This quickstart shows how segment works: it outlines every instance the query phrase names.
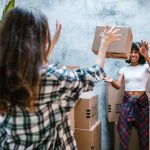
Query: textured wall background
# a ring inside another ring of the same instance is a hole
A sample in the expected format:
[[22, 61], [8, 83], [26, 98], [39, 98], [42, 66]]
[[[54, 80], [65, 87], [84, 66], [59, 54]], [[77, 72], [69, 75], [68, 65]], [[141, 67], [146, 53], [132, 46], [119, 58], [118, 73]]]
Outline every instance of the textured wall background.
[[[150, 41], [150, 21], [149, 17], [150, 15], [150, 11], [148, 11], [150, 7], [150, 0], [104, 0], [72, 0], [16, 0], [16, 6], [36, 7], [42, 9], [44, 13], [48, 16], [51, 32], [52, 36], [55, 29], [55, 23], [56, 19], [59, 19], [63, 26], [62, 33], [59, 41], [57, 45], [54, 50], [53, 54], [50, 60], [52, 62], [59, 62], [66, 65], [78, 65], [83, 67], [86, 66], [90, 66], [94, 64], [96, 57], [91, 51], [92, 44], [96, 25], [104, 25], [108, 24], [112, 26], [113, 24], [120, 25], [131, 26], [133, 33], [134, 42], [143, 39]], [[105, 111], [105, 95], [104, 82], [102, 81], [96, 86], [95, 91], [99, 96], [99, 118], [102, 123], [102, 150], [107, 150], [110, 146], [109, 142], [110, 140], [108, 134], [108, 125], [106, 120]], [[117, 73], [120, 67], [121, 67], [125, 64], [123, 60], [107, 59], [105, 65], [106, 73], [117, 79]], [[0, 0], [0, 16], [6, 2], [6, 0]]]

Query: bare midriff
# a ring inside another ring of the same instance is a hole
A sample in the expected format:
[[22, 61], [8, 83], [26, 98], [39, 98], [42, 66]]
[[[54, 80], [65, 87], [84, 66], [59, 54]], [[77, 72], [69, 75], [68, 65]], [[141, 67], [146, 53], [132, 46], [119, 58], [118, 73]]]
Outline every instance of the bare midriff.
[[146, 92], [147, 91], [126, 91], [128, 95], [133, 96], [133, 95], [136, 96], [140, 96]]

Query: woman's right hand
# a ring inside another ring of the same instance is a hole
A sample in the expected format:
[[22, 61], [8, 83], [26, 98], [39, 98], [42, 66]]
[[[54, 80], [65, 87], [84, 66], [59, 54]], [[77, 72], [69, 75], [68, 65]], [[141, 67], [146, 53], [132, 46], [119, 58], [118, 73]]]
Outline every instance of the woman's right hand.
[[106, 52], [109, 46], [112, 42], [119, 41], [120, 39], [121, 34], [117, 33], [120, 29], [116, 28], [118, 27], [113, 27], [109, 29], [107, 25], [103, 32], [100, 33], [99, 37], [101, 38], [101, 42], [98, 54], [98, 57], [97, 64], [99, 64], [99, 66], [103, 68], [104, 66], [104, 64]]
[[107, 76], [103, 78], [104, 81], [110, 83], [112, 83], [113, 80], [112, 77]]
[[114, 26], [109, 29], [108, 26], [109, 25], [107, 25], [104, 30], [104, 31], [99, 34], [99, 36], [101, 39], [101, 44], [106, 44], [108, 46], [113, 42], [121, 40], [120, 39], [121, 34], [118, 33], [118, 32], [120, 29], [115, 26]]

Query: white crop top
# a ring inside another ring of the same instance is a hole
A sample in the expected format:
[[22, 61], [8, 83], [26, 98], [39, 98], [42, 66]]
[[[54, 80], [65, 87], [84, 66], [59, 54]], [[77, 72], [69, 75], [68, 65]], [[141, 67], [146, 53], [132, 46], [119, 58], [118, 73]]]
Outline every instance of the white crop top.
[[146, 86], [150, 72], [150, 68], [148, 64], [144, 64], [142, 65], [134, 66], [128, 65], [124, 67], [119, 70], [119, 73], [124, 75], [125, 85], [125, 91], [144, 91], [146, 90]]

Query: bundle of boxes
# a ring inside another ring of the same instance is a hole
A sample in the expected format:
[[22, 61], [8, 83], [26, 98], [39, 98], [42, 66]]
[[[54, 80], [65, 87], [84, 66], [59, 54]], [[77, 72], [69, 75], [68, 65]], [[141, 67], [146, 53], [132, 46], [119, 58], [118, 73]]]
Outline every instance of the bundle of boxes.
[[78, 149], [81, 150], [85, 150], [83, 149], [90, 150], [100, 150], [101, 134], [101, 125], [99, 120], [98, 122], [98, 96], [94, 95], [93, 92], [86, 92], [88, 93], [83, 93], [75, 106], [70, 112], [69, 115], [69, 117], [71, 121], [71, 128], [74, 133], [77, 144]]
[[[77, 144], [78, 150], [100, 150], [101, 148], [101, 124], [99, 120], [98, 122], [98, 96], [93, 93], [95, 92], [91, 91], [89, 92], [82, 93], [77, 103], [74, 108], [70, 111], [69, 116], [71, 123], [71, 128], [74, 133]], [[71, 69], [75, 69], [79, 67], [75, 66], [67, 66], [67, 68]]]
[[78, 149], [81, 150], [89, 150], [93, 149], [96, 150], [100, 150], [100, 134], [101, 125], [99, 121], [98, 120], [98, 96], [94, 95], [93, 96], [93, 92], [87, 92], [85, 96], [81, 95], [81, 96], [78, 102], [75, 107], [74, 111], [75, 115], [75, 137], [77, 144]]
[[71, 121], [71, 126], [72, 130], [74, 133], [77, 144], [78, 149], [81, 150], [85, 150], [83, 149], [90, 150], [100, 150], [101, 140], [101, 125], [99, 120], [98, 122], [98, 97], [97, 95], [93, 95], [93, 92], [82, 93], [87, 95], [86, 96], [86, 97], [82, 95], [81, 96], [74, 108], [70, 111], [69, 116], [69, 117]]

